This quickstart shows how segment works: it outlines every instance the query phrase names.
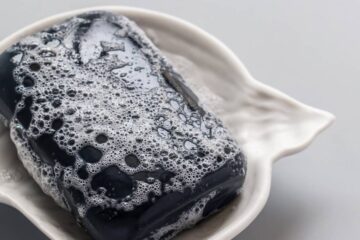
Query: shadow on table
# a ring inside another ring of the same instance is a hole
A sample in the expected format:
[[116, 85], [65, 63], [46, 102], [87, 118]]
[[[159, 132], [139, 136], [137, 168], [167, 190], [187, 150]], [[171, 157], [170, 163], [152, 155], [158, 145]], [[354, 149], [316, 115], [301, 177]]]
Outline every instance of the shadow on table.
[[290, 189], [281, 182], [279, 180], [273, 179], [274, 180], [269, 201], [260, 215], [248, 228], [233, 240], [260, 240], [264, 239], [271, 240], [286, 240], [293, 239], [295, 234], [299, 232], [298, 228], [302, 228], [306, 225], [311, 224], [311, 220], [309, 217], [311, 209], [304, 204], [297, 196], [296, 189]]

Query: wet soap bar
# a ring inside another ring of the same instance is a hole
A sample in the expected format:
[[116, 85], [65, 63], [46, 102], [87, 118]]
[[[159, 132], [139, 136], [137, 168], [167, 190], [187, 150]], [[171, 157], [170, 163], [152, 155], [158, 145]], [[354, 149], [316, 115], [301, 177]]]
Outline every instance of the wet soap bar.
[[61, 206], [70, 211], [95, 240], [110, 240], [170, 239], [183, 229], [191, 226], [220, 209], [237, 196], [245, 178], [245, 161], [240, 149], [220, 120], [210, 113], [161, 53], [135, 24], [125, 17], [105, 12], [90, 12], [78, 16], [22, 39], [0, 55], [0, 111], [4, 121], [10, 127], [12, 140], [15, 144], [21, 161], [45, 193], [49, 195]]

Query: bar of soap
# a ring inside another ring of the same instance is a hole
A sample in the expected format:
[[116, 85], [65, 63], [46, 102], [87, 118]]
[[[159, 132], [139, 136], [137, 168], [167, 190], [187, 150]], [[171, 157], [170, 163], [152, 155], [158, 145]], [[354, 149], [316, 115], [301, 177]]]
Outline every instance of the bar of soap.
[[0, 55], [0, 112], [4, 121], [10, 129], [12, 139], [16, 146], [20, 160], [45, 193], [49, 195], [61, 206], [72, 213], [94, 240], [111, 240], [170, 239], [183, 229], [190, 227], [223, 207], [238, 195], [245, 179], [246, 165], [244, 157], [236, 142], [218, 118], [212, 114], [190, 89], [184, 80], [136, 24], [125, 17], [106, 12], [89, 12], [74, 17], [40, 32], [24, 38]]

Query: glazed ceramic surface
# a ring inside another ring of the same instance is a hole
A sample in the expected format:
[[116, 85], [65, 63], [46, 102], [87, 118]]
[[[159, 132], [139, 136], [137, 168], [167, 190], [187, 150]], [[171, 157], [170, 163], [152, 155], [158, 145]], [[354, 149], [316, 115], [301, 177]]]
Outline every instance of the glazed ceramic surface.
[[[176, 239], [180, 240], [226, 240], [231, 239], [237, 235], [253, 221], [263, 208], [268, 197], [270, 189], [272, 164], [279, 158], [298, 152], [310, 144], [317, 134], [330, 125], [334, 118], [331, 114], [305, 105], [255, 80], [247, 71], [240, 61], [229, 49], [216, 39], [202, 30], [182, 20], [163, 14], [151, 11], [133, 8], [112, 6], [78, 10], [58, 15], [42, 20], [23, 29], [8, 37], [0, 43], [0, 53], [24, 36], [31, 34], [82, 12], [92, 10], [105, 10], [123, 14], [135, 21], [145, 30], [155, 43], [168, 57], [189, 82], [197, 94], [206, 101], [230, 129], [233, 135], [238, 141], [247, 156], [248, 164], [248, 175], [241, 195], [221, 212], [204, 221], [195, 227], [180, 234]], [[15, 207], [21, 212], [51, 239], [74, 239], [81, 240], [89, 238], [81, 228], [77, 226], [72, 216], [56, 205], [53, 200], [45, 195], [26, 172], [21, 163], [17, 158], [15, 148], [11, 142], [8, 130], [1, 124], [0, 129], [0, 201]]]

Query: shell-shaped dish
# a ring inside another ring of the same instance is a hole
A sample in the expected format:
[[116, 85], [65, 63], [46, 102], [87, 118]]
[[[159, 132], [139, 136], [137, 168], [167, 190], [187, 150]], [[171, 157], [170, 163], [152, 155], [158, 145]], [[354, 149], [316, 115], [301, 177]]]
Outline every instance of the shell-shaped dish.
[[[270, 192], [272, 164], [279, 158], [298, 152], [310, 144], [317, 134], [329, 126], [334, 119], [332, 114], [305, 105], [272, 88], [257, 81], [251, 76], [236, 56], [223, 44], [212, 36], [195, 26], [177, 18], [161, 13], [135, 8], [116, 6], [105, 6], [68, 12], [47, 18], [31, 25], [17, 32], [0, 42], [0, 53], [23, 37], [57, 23], [82, 12], [93, 10], [105, 10], [123, 14], [133, 20], [148, 33], [158, 47], [167, 54], [169, 58], [194, 88], [199, 95], [214, 96], [207, 99], [213, 109], [229, 128], [242, 147], [247, 156], [248, 164], [248, 173], [241, 195], [222, 211], [199, 224], [195, 227], [180, 234], [176, 239], [180, 240], [225, 240], [232, 239], [247, 227], [261, 211], [264, 206]], [[72, 216], [56, 205], [54, 201], [45, 195], [26, 172], [21, 163], [17, 158], [16, 151], [10, 139], [8, 130], [1, 124], [0, 129], [0, 201], [16, 208], [21, 212], [51, 239], [74, 239], [78, 240], [89, 239], [87, 235], [75, 222]], [[213, 94], [203, 94], [209, 91]]]

